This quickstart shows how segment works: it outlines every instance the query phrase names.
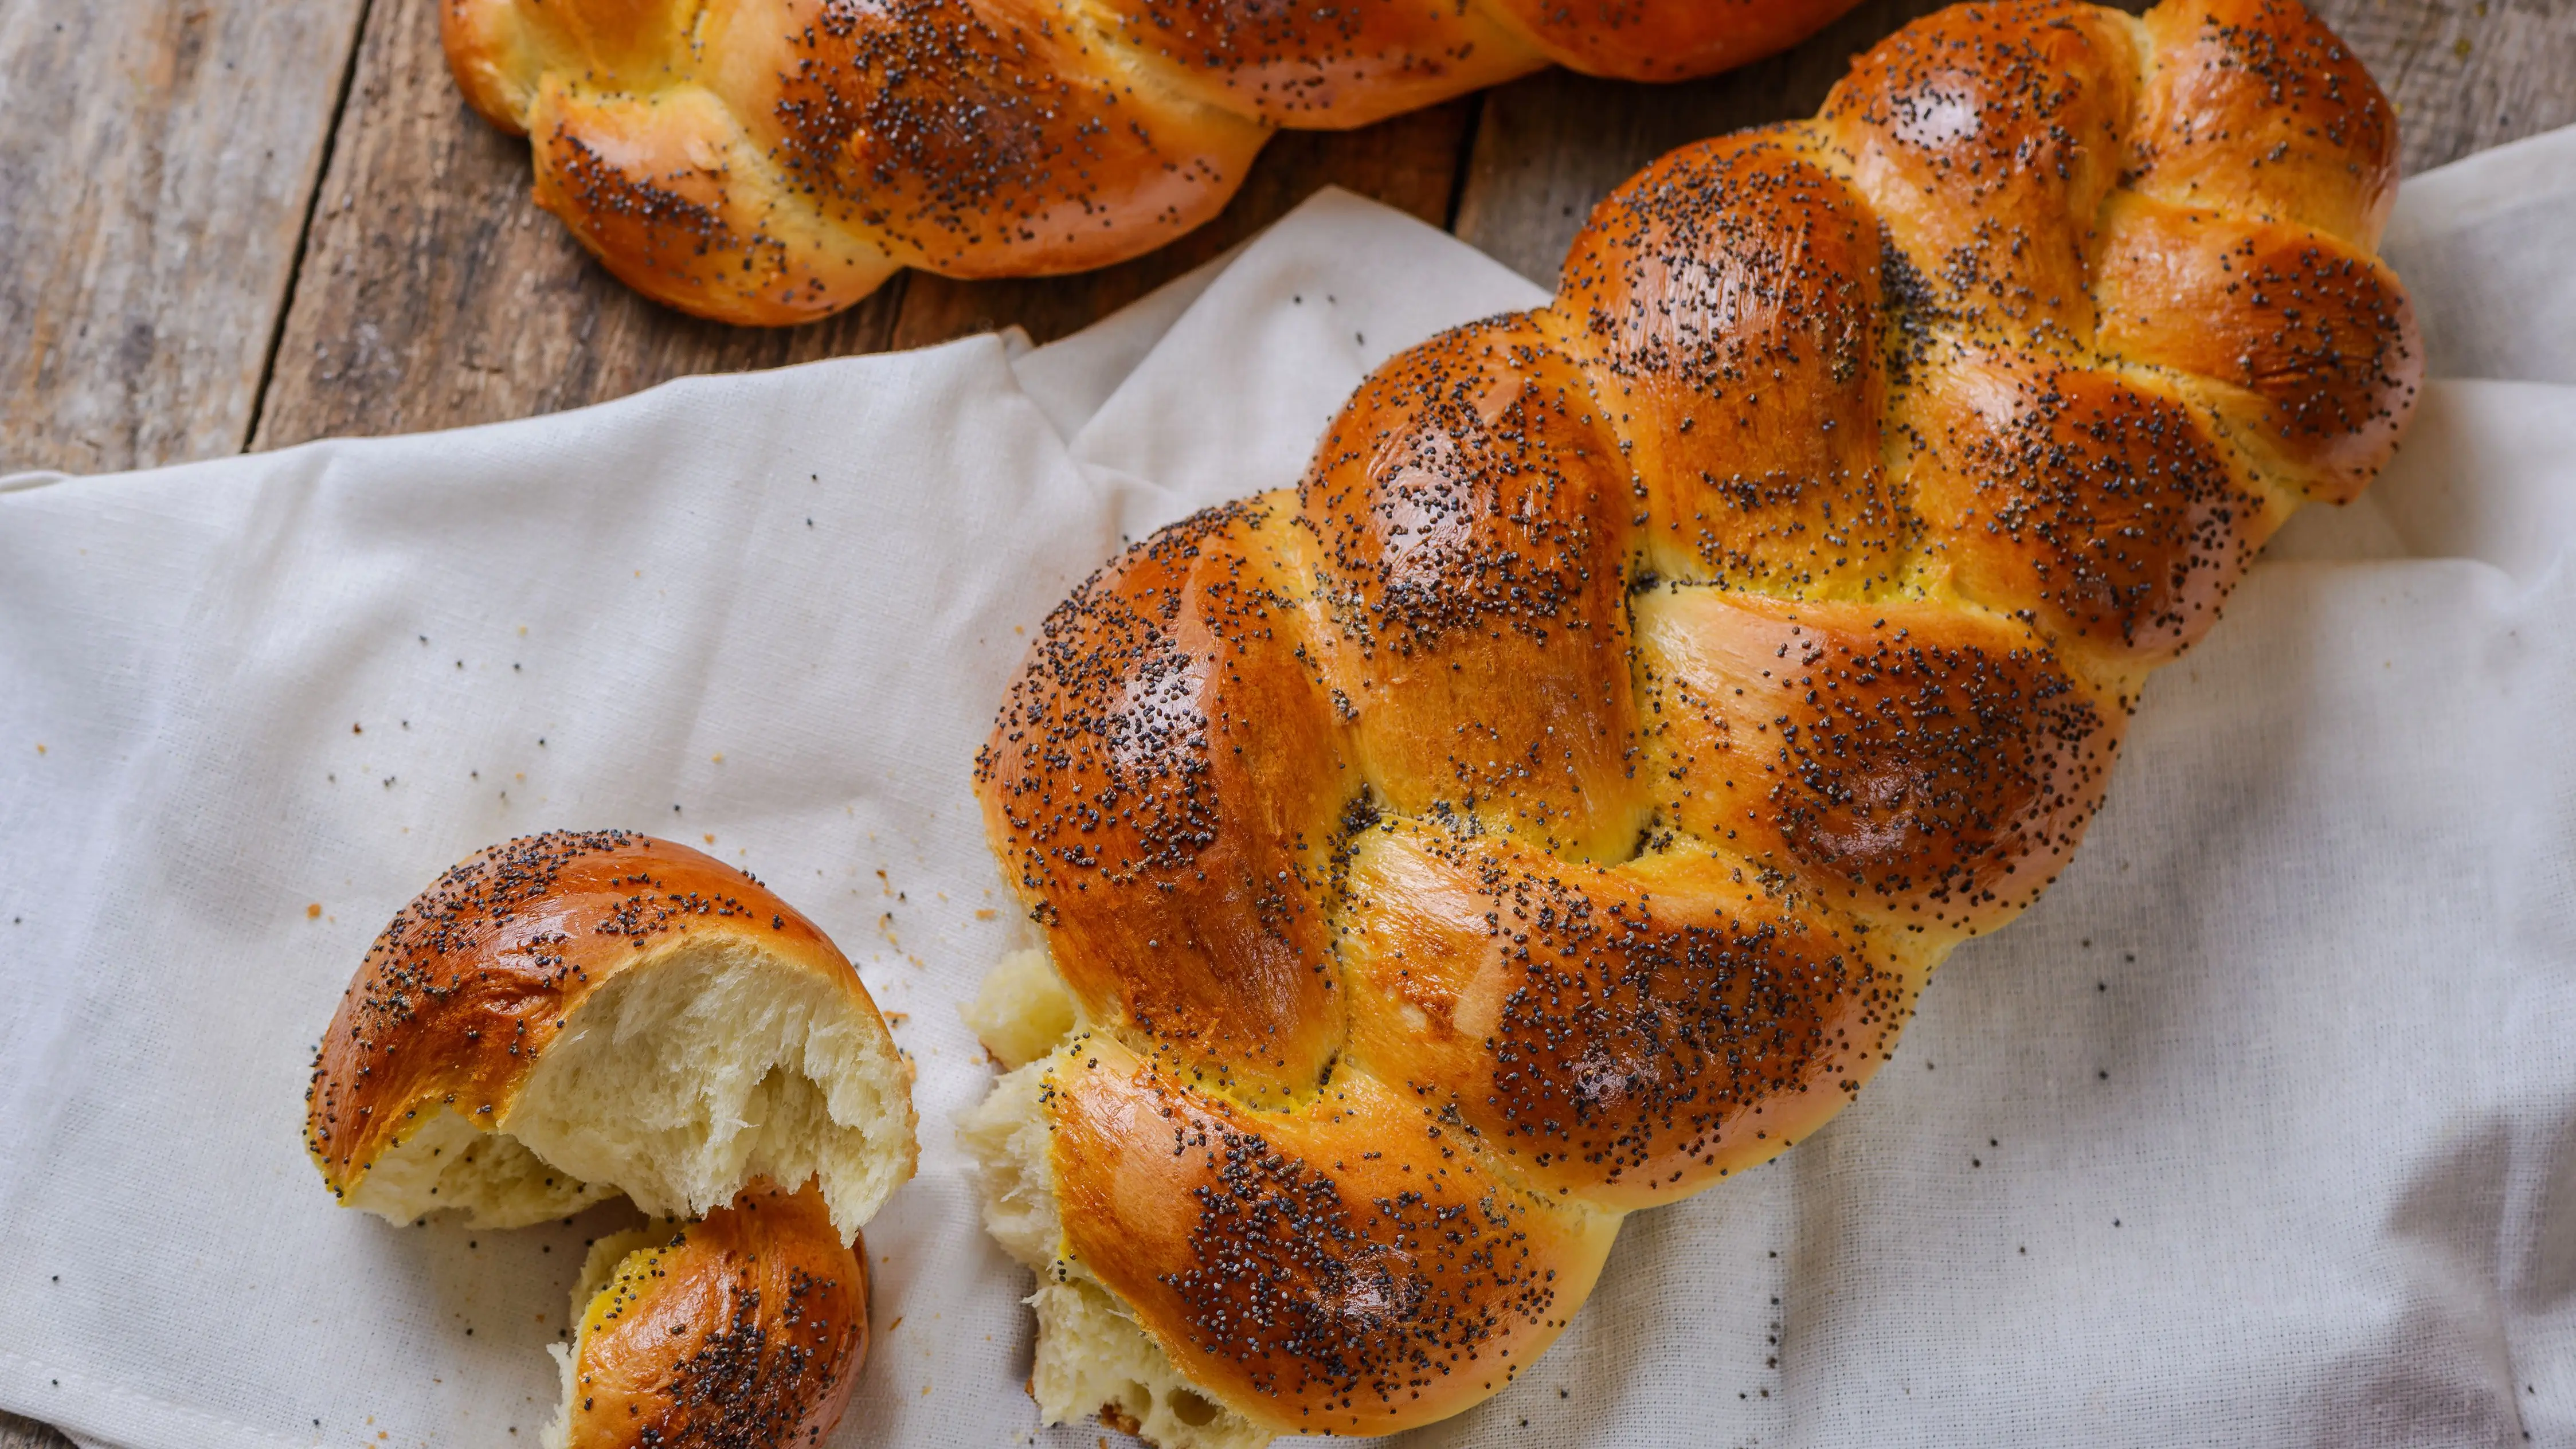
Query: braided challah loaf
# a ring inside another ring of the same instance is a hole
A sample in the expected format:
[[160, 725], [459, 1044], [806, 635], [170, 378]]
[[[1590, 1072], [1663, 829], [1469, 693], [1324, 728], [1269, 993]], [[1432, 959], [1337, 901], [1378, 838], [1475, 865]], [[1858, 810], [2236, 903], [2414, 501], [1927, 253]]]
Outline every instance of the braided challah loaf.
[[1658, 80], [1712, 73], [1785, 47], [1849, 8], [1853, 0], [1221, 0], [443, 0], [443, 42], [466, 99], [497, 127], [532, 137], [537, 198], [629, 286], [685, 311], [727, 322], [783, 326], [847, 308], [906, 265], [967, 278], [1091, 269], [1149, 251], [1217, 214], [1274, 128], [1352, 128], [1557, 62], [1596, 74]]
[[2171, 0], [2144, 16], [2045, 1], [1952, 7], [1861, 56], [1817, 119], [1702, 142], [1664, 158], [1603, 203], [1574, 243], [1554, 305], [1449, 331], [1379, 368], [1340, 414], [1300, 486], [1196, 515], [1128, 551], [1051, 614], [977, 767], [990, 836], [1048, 948], [1013, 960], [969, 1014], [1011, 1072], [969, 1125], [997, 1237], [1040, 1272], [1034, 1394], [1050, 1419], [1095, 1410], [1166, 1445], [1253, 1445], [1278, 1432], [1382, 1433], [1444, 1417], [1499, 1390], [1547, 1346], [1587, 1295], [1624, 1213], [1690, 1194], [1814, 1132], [1886, 1059], [1931, 969], [1960, 940], [2008, 921], [2056, 877], [2097, 804], [2144, 675], [2200, 638], [2259, 545], [2303, 499], [2349, 500], [2389, 455], [2413, 405], [2420, 355], [2404, 292], [2372, 252], [2395, 182], [2392, 113], [2360, 63], [2292, 0]]

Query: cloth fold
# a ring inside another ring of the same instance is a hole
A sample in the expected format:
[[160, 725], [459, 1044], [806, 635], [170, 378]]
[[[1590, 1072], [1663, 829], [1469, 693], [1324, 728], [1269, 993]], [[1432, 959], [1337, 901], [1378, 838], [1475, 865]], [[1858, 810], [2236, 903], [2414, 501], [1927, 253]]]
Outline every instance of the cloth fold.
[[[112, 478], [0, 480], [0, 1212], [0, 1405], [128, 1449], [533, 1442], [557, 1392], [550, 1360], [585, 1239], [623, 1223], [617, 1207], [518, 1233], [398, 1228], [334, 1207], [299, 1150], [305, 1067], [352, 968], [390, 912], [465, 851], [546, 826], [626, 825], [698, 844], [761, 874], [849, 951], [918, 1063], [923, 1170], [868, 1231], [879, 1338], [835, 1445], [1092, 1444], [1096, 1425], [1040, 1431], [1026, 1397], [1028, 1280], [985, 1240], [952, 1121], [991, 1078], [955, 1007], [1023, 932], [983, 844], [967, 775], [1005, 683], [1047, 608], [1127, 539], [1214, 501], [1293, 481], [1325, 420], [1371, 365], [1445, 325], [1538, 301], [1539, 289], [1442, 234], [1368, 202], [1327, 192], [1240, 251], [1090, 331], [1042, 349], [1004, 338], [671, 385], [582, 412], [447, 434], [341, 442]], [[1774, 1164], [1632, 1222], [1575, 1328], [1504, 1396], [1415, 1437], [1464, 1445], [2123, 1443], [2576, 1445], [2576, 899], [2576, 775], [2558, 744], [2576, 701], [2576, 349], [2568, 279], [2528, 265], [2576, 243], [2576, 131], [2409, 182], [2391, 236], [2445, 378], [2392, 473], [2350, 510], [2307, 510], [2247, 580], [2209, 644], [2156, 679], [2084, 852], [2039, 908], [1953, 957], [1881, 1080], [1835, 1123]]]

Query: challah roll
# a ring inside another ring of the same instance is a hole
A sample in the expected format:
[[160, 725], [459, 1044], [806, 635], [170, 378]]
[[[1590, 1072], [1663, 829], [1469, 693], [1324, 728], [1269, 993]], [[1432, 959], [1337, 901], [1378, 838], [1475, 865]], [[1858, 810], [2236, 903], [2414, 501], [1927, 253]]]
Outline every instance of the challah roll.
[[1575, 240], [1553, 305], [1448, 331], [1381, 366], [1341, 412], [1300, 485], [1196, 515], [1129, 549], [1049, 615], [976, 768], [991, 843], [1044, 940], [1000, 971], [969, 1016], [1009, 1072], [966, 1127], [996, 1238], [1039, 1273], [1033, 1395], [1051, 1423], [1092, 1412], [1174, 1449], [1248, 1449], [1279, 1433], [1385, 1434], [1449, 1415], [1499, 1390], [1543, 1351], [1590, 1291], [1621, 1217], [1770, 1158], [1822, 1125], [1886, 1062], [1930, 972], [1956, 943], [2009, 921], [2057, 877], [2099, 803], [2144, 676], [2200, 639], [2262, 542], [2305, 499], [2348, 500], [2387, 459], [2413, 408], [2422, 359], [2404, 289], [2372, 253], [2396, 178], [2394, 116], [2360, 63], [2293, 0], [2169, 0], [2143, 17], [2058, 0], [1945, 9], [1861, 55], [1818, 116], [1684, 147], [1618, 189]]
[[1217, 214], [1274, 128], [1355, 127], [1556, 62], [1597, 74], [1659, 79], [1712, 73], [1785, 47], [1840, 14], [1854, 0], [1603, 0], [1351, 0], [1328, 7], [1245, 0], [747, 0], [712, 5], [630, 0], [442, 0], [442, 36], [451, 68], [469, 103], [500, 129], [531, 137], [538, 198], [625, 283], [697, 316], [757, 326], [804, 322], [852, 305], [905, 265], [962, 277], [1045, 274], [1102, 266], [1152, 249]]
[[550, 1346], [562, 1369], [565, 1400], [541, 1441], [547, 1449], [674, 1449], [678, 1446], [811, 1446], [840, 1420], [869, 1343], [864, 1255], [845, 1241], [813, 1186], [791, 1194], [764, 1181], [693, 1224], [664, 1222], [594, 1242], [573, 1297], [574, 1341]]
[[729, 1203], [751, 1180], [817, 1184], [834, 1226], [850, 1238], [913, 1169], [917, 1155], [908, 1066], [855, 970], [819, 929], [748, 875], [687, 847], [622, 831], [556, 832], [507, 841], [458, 863], [394, 917], [370, 949], [318, 1049], [307, 1098], [307, 1146], [327, 1185], [344, 1203], [404, 1224], [444, 1209], [486, 1228], [530, 1224], [621, 1193], [650, 1214], [693, 1217]]

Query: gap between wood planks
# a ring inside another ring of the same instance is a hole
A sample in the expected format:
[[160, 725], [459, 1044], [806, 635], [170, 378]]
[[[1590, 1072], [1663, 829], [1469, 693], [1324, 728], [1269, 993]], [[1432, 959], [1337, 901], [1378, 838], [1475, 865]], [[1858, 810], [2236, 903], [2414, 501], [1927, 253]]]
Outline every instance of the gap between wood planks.
[[358, 0], [281, 0], [224, 6], [207, 0], [87, 0], [79, 5], [0, 4], [0, 473], [26, 468], [97, 472], [219, 454], [238, 446], [325, 144], [334, 124], [332, 87], [357, 35]]
[[1473, 161], [1482, 126], [1487, 97], [1481, 94], [1470, 99], [1463, 135], [1456, 149], [1455, 163], [1441, 226], [1453, 234], [1457, 234], [1459, 216], [1469, 188]]
[[[1672, 87], [1625, 86], [1552, 73], [1361, 132], [1281, 136], [1216, 225], [1138, 261], [1079, 277], [973, 284], [914, 274], [833, 320], [781, 332], [730, 329], [682, 318], [626, 292], [530, 203], [527, 152], [474, 117], [458, 99], [437, 40], [437, 0], [277, 0], [241, 10], [159, 0], [105, 0], [79, 8], [0, 8], [0, 187], [38, 200], [0, 213], [0, 466], [103, 471], [334, 436], [421, 430], [545, 413], [627, 394], [669, 378], [913, 346], [1017, 322], [1042, 341], [1084, 325], [1233, 244], [1325, 183], [1380, 197], [1546, 282], [1579, 221], [1608, 188], [1671, 145], [1752, 123], [1809, 114], [1851, 54], [1926, 9], [1933, 0], [1873, 0], [1808, 44], [1730, 76]], [[2368, 62], [2399, 104], [2409, 171], [2576, 119], [2576, 0], [2319, 0], [2324, 16]]]
[[239, 451], [248, 453], [257, 434], [294, 297], [297, 291], [312, 234], [315, 212], [323, 195], [337, 141], [345, 121], [347, 107], [374, 0], [361, 0], [347, 55], [341, 67], [331, 109], [332, 120], [324, 140], [312, 187], [307, 197], [293, 253], [263, 354]]
[[839, 317], [787, 330], [732, 329], [687, 318], [631, 294], [588, 258], [554, 219], [530, 204], [526, 143], [504, 139], [463, 106], [445, 69], [429, 0], [386, 0], [372, 8], [251, 444], [263, 449], [336, 434], [412, 431], [544, 413], [622, 395], [679, 375], [769, 366], [932, 343], [1016, 323], [1042, 342], [1094, 321], [1242, 240], [1325, 184], [1342, 184], [1441, 226], [1449, 220], [1477, 100], [1471, 97], [1349, 133], [1284, 133], [1265, 150], [1233, 202], [1214, 223], [1138, 260], [1079, 276], [973, 283], [910, 273]]
[[[688, 373], [729, 371], [928, 344], [1016, 323], [1042, 343], [1102, 317], [1250, 235], [1325, 183], [1344, 185], [1451, 230], [1537, 280], [1551, 283], [1564, 246], [1596, 200], [1625, 176], [1674, 145], [1748, 125], [1811, 114], [1854, 55], [1939, 0], [1870, 0], [1803, 46], [1723, 77], [1650, 88], [1551, 73], [1352, 133], [1286, 133], [1273, 140], [1232, 205], [1211, 225], [1139, 260], [1080, 276], [971, 283], [911, 272], [839, 318], [778, 332], [749, 331], [693, 321], [644, 301], [607, 277], [528, 196], [526, 145], [499, 137], [462, 106], [444, 69], [430, 0], [388, 0], [372, 7], [341, 108], [339, 126], [248, 444], [261, 449], [336, 434], [410, 431], [513, 418], [606, 400]], [[2448, 0], [2320, 0], [2319, 9], [2372, 65], [2401, 105], [2410, 170], [2576, 116], [2576, 0]]]

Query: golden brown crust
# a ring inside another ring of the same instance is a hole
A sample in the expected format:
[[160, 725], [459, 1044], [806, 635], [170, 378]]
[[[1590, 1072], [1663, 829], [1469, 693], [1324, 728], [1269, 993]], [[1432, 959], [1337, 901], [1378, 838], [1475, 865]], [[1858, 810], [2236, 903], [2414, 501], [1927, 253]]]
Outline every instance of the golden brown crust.
[[2263, 502], [2187, 406], [2104, 370], [2033, 368], [2001, 357], [1942, 368], [1909, 398], [1906, 421], [1916, 448], [1912, 478], [1929, 545], [1952, 585], [1970, 599], [2036, 620], [2052, 637], [2130, 656], [2169, 656], [2202, 636], [2268, 531]]
[[906, 263], [963, 277], [1061, 272], [1103, 265], [1151, 248], [1214, 215], [1240, 181], [1267, 131], [1250, 121], [1176, 96], [1090, 59], [1085, 36], [1001, 0], [893, 0], [869, 6], [789, 0], [733, 7], [704, 26], [702, 81], [726, 102], [762, 147], [780, 190], [810, 197], [832, 224]]
[[442, 46], [460, 90], [470, 106], [495, 127], [511, 135], [526, 134], [531, 87], [542, 66], [529, 51], [515, 10], [516, 0], [443, 0], [440, 9]]
[[1851, 8], [1855, 0], [1828, 0], [1820, 5], [1798, 0], [1702, 0], [1695, 4], [1660, 3], [1656, 0], [1497, 0], [1497, 4], [1552, 61], [1586, 73], [1645, 81], [1667, 81], [1717, 73], [1785, 49]]
[[2143, 19], [2154, 55], [2132, 140], [2135, 191], [2167, 202], [2273, 219], [2322, 230], [2365, 252], [2376, 247], [2396, 190], [2399, 157], [2395, 113], [2359, 58], [2296, 0], [2167, 0]]
[[1017, 0], [1032, 15], [1064, 14], [1097, 27], [1108, 43], [1151, 58], [1176, 87], [1216, 108], [1279, 127], [1309, 129], [1357, 127], [1525, 73], [1545, 60], [1518, 33], [1479, 5], [1423, 4], [1413, 0], [1357, 0], [1328, 6], [1267, 0]]
[[1446, 332], [1390, 361], [1365, 383], [1329, 431], [1297, 495], [1323, 597], [1337, 709], [1353, 722], [1367, 780], [1390, 807], [1407, 814], [1456, 809], [1582, 856], [1625, 854], [1641, 823], [1627, 785], [1632, 734], [1624, 570], [1635, 503], [1617, 441], [1583, 373], [1526, 317]]
[[1639, 859], [1618, 872], [1574, 864], [1504, 842], [1412, 829], [1367, 833], [1355, 862], [1343, 956], [1351, 992], [1351, 1056], [1417, 1102], [1465, 1125], [1533, 1187], [1622, 1211], [1674, 1200], [1773, 1155], [1839, 1108], [1883, 1059], [1912, 1008], [1914, 984], [1816, 911], [1776, 896], [1758, 873], [1696, 853]]
[[2420, 371], [2412, 309], [2402, 286], [2385, 264], [2326, 233], [2276, 222], [2177, 207], [2139, 196], [2122, 196], [2106, 212], [2097, 245], [2095, 294], [2102, 308], [2098, 345], [2108, 353], [2203, 378], [2216, 406], [2254, 450], [2282, 458], [2288, 481], [2312, 500], [2346, 503], [2388, 462], [2411, 409]]
[[[2302, 497], [2348, 498], [2384, 460], [2411, 411], [2422, 362], [2401, 286], [2367, 251], [2396, 144], [2381, 97], [2326, 34], [2286, 0], [2174, 0], [2144, 21], [2063, 0], [2002, 0], [1932, 15], [1859, 58], [1818, 119], [1686, 147], [1619, 188], [1575, 241], [1554, 306], [1450, 331], [1380, 367], [1341, 411], [1297, 490], [1168, 530], [1077, 597], [1083, 660], [1188, 659], [1211, 680], [1157, 693], [1152, 670], [1071, 668], [1053, 626], [1013, 692], [980, 782], [994, 839], [1089, 1009], [1041, 1104], [1064, 1221], [1063, 1271], [1097, 1274], [1190, 1378], [1256, 1425], [1376, 1433], [1452, 1412], [1494, 1385], [1451, 1370], [1495, 1342], [1526, 1364], [1597, 1267], [1596, 1226], [1765, 1158], [1817, 1127], [1886, 1059], [1928, 973], [1957, 941], [2011, 920], [2061, 871], [2097, 807], [2142, 677], [2202, 636], [2257, 549]], [[1296, 931], [1280, 932], [1181, 869], [1074, 877], [1029, 853], [1042, 814], [1053, 858], [1125, 858], [1146, 796], [1114, 782], [1083, 733], [1027, 724], [1102, 719], [1101, 741], [1135, 735], [1110, 698], [1259, 716], [1197, 780], [1229, 877], [1294, 883]], [[1262, 937], [1261, 970], [1172, 993], [1169, 967], [1133, 939], [1181, 920], [1209, 961]], [[1147, 583], [1163, 554], [1228, 578], [1257, 531], [1262, 609], [1220, 610], [1206, 584]], [[1414, 1207], [1507, 1232], [1512, 1257], [1468, 1282]], [[1315, 1069], [1244, 1092], [1232, 1042], [1259, 1019]], [[1298, 982], [1295, 1010], [1256, 1019], [1222, 998], [1251, 980]], [[2273, 94], [2295, 97], [2296, 145], [2259, 108]], [[1169, 1004], [1149, 1025], [1100, 1005], [1149, 997]], [[1560, 1275], [1527, 1313], [1512, 1292]]]
[[1669, 820], [1695, 837], [1722, 841], [1749, 860], [1806, 880], [1829, 901], [1864, 918], [1945, 939], [1993, 928], [2028, 906], [2065, 865], [2103, 794], [2127, 716], [2060, 664], [2037, 631], [1999, 616], [1929, 602], [1804, 602], [1708, 588], [1658, 590], [1637, 600], [1640, 667], [1653, 708], [1645, 755]]
[[622, 279], [662, 301], [705, 317], [753, 325], [789, 325], [849, 306], [907, 264], [962, 277], [1044, 274], [1106, 265], [1153, 248], [1216, 215], [1274, 127], [1353, 127], [1526, 72], [1550, 56], [1609, 74], [1702, 74], [1780, 48], [1846, 9], [1851, 0], [1622, 0], [1582, 14], [1550, 0], [1379, 0], [1313, 6], [1273, 0], [657, 0], [442, 0], [442, 40], [467, 101], [502, 129], [533, 135], [537, 197]]
[[1413, 1099], [1363, 1074], [1333, 1082], [1295, 1112], [1254, 1116], [1159, 1072], [1111, 1039], [1078, 1040], [1050, 1075], [1051, 1155], [1066, 1243], [1091, 1273], [1127, 1301], [1191, 1379], [1281, 1432], [1385, 1434], [1436, 1420], [1497, 1391], [1551, 1343], [1590, 1288], [1617, 1228], [1615, 1216], [1554, 1204], [1494, 1176], [1468, 1141]]
[[623, 831], [554, 831], [493, 846], [459, 862], [397, 914], [370, 948], [318, 1049], [307, 1098], [306, 1146], [334, 1194], [346, 1198], [382, 1154], [444, 1109], [487, 1131], [504, 1119], [568, 1017], [594, 992], [662, 947], [689, 940], [740, 938], [841, 988], [873, 1018], [877, 1012], [852, 967], [821, 931], [747, 874], [688, 847]]
[[1339, 1042], [1323, 900], [1344, 801], [1337, 769], [1339, 729], [1320, 690], [1291, 571], [1276, 556], [1291, 529], [1276, 508], [1257, 500], [1205, 512], [1135, 547], [1051, 613], [976, 772], [990, 833], [1019, 891], [1049, 932], [1057, 968], [1090, 1012], [1177, 1048], [1248, 1089], [1311, 1089]]
[[840, 237], [807, 197], [763, 185], [757, 146], [717, 98], [704, 90], [674, 88], [647, 99], [569, 87], [548, 78], [528, 111], [536, 167], [535, 200], [562, 220], [622, 281], [657, 300], [755, 325], [787, 325], [827, 315], [897, 270], [891, 257]]
[[2082, 244], [2086, 222], [2120, 175], [2136, 60], [2126, 21], [2115, 12], [2066, 0], [2002, 0], [1953, 6], [1913, 23], [1859, 58], [1828, 98], [1819, 118], [1908, 266], [1906, 306], [1991, 333], [2064, 345], [2090, 333], [2090, 305]]
[[1700, 143], [1666, 155], [1603, 202], [1574, 242], [1550, 316], [1571, 331], [1567, 346], [1588, 361], [1649, 500], [1649, 565], [1663, 577], [1760, 579], [1770, 586], [1832, 592], [1882, 583], [1907, 535], [1884, 470], [1880, 417], [1885, 404], [1879, 225], [1855, 191], [1808, 156], [1808, 136], [1776, 126]]
[[732, 1201], [629, 1259], [583, 1313], [572, 1378], [567, 1449], [758, 1449], [818, 1443], [841, 1418], [869, 1346], [868, 1286], [863, 1249], [843, 1241], [816, 1186], [791, 1193], [758, 1181]]

